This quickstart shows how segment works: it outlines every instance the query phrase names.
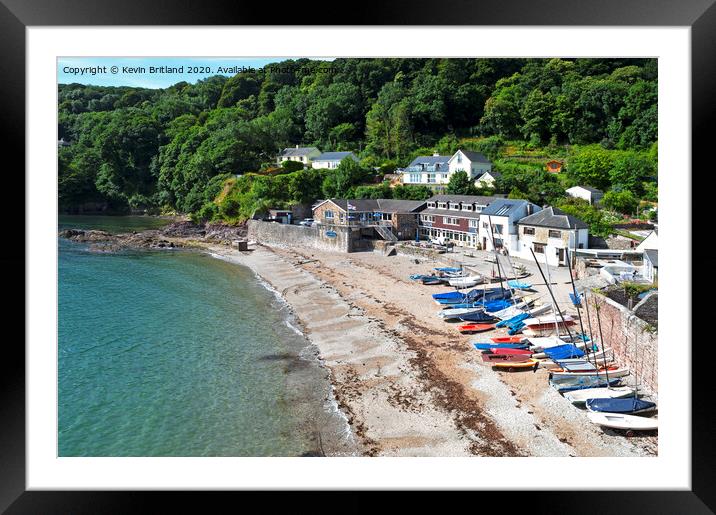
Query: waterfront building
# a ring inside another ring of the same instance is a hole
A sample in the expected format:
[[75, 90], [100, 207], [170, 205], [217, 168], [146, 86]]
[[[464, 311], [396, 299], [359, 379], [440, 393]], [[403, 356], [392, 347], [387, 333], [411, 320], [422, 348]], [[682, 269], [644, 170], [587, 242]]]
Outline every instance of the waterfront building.
[[480, 240], [478, 236], [480, 215], [493, 201], [499, 200], [497, 197], [454, 195], [436, 195], [426, 200], [426, 208], [420, 212], [420, 233], [421, 239], [436, 240], [451, 242], [457, 246], [477, 248]]
[[541, 207], [526, 200], [500, 198], [493, 202], [481, 212], [479, 227], [479, 241], [481, 249], [490, 251], [494, 250], [505, 251], [509, 254], [515, 253], [519, 249], [518, 242], [519, 237], [517, 225], [518, 221], [541, 210]]
[[516, 224], [519, 230], [519, 240], [516, 248], [511, 254], [524, 259], [533, 260], [532, 250], [539, 262], [555, 266], [567, 266], [567, 254], [565, 249], [569, 249], [570, 253], [575, 254], [576, 249], [586, 249], [588, 245], [588, 228], [587, 224], [573, 216], [553, 207], [547, 207], [538, 212], [522, 218]]

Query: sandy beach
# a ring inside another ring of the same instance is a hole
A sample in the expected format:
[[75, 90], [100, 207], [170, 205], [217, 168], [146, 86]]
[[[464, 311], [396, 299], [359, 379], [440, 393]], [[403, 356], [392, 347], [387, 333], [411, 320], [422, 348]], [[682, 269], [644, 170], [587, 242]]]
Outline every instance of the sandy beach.
[[[338, 406], [347, 417], [362, 456], [653, 456], [657, 455], [657, 436], [624, 437], [589, 423], [585, 411], [576, 408], [547, 384], [547, 371], [497, 372], [484, 362], [469, 342], [507, 334], [503, 328], [477, 335], [461, 335], [453, 325], [435, 316], [439, 309], [430, 294], [447, 289], [409, 280], [409, 274], [426, 273], [438, 262], [400, 255], [387, 257], [377, 252], [342, 254], [299, 248], [281, 248], [252, 245], [247, 253], [219, 245], [210, 245], [211, 252], [248, 267], [279, 292], [292, 309], [303, 331], [315, 346], [329, 374]], [[561, 270], [550, 279], [557, 283], [558, 304], [567, 300], [567, 271]], [[547, 291], [538, 274], [530, 278], [545, 302]], [[482, 259], [474, 259], [475, 268], [489, 275], [491, 265]], [[324, 442], [327, 449], [342, 447], [339, 442]]]

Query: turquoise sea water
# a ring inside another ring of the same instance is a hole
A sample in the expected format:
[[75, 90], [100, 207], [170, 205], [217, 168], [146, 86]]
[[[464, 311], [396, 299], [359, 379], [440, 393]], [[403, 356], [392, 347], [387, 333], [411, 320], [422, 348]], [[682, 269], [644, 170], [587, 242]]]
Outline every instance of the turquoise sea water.
[[[59, 239], [58, 430], [59, 456], [296, 456], [317, 451], [316, 421], [326, 415], [327, 375], [313, 358], [307, 341], [290, 326], [290, 313], [250, 270], [194, 251], [138, 251], [108, 254], [92, 252], [84, 245]], [[157, 225], [157, 220], [138, 217], [60, 217], [60, 228], [81, 227], [120, 231], [125, 228], [136, 230]]]

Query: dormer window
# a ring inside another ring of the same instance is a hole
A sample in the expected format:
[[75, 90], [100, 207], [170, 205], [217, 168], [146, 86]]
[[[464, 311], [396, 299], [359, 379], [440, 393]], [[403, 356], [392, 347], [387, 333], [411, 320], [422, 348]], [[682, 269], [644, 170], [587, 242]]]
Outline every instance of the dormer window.
[[431, 208], [435, 208], [436, 205], [435, 202], [428, 202], [428, 207]]
[[463, 210], [466, 211], [472, 211], [472, 205], [466, 204], [467, 205], [463, 205]]
[[459, 153], [457, 155], [457, 163], [462, 163], [462, 155], [463, 154]]
[[444, 202], [439, 202], [438, 204], [438, 208], [441, 209], [447, 209], [447, 204]]
[[460, 204], [458, 203], [451, 203], [450, 205], [450, 209], [455, 210], [460, 210]]

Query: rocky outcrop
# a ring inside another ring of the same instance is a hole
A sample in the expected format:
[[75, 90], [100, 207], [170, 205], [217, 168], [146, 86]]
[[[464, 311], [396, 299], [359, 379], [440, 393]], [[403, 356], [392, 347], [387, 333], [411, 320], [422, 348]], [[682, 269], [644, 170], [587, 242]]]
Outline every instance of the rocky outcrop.
[[171, 249], [191, 246], [192, 242], [199, 242], [229, 244], [234, 240], [246, 238], [246, 225], [237, 226], [218, 224], [210, 224], [198, 225], [186, 220], [170, 224], [159, 230], [154, 229], [137, 232], [115, 234], [99, 230], [67, 229], [60, 232], [59, 236], [73, 241], [90, 244], [90, 249], [95, 251], [110, 252], [126, 249]]

